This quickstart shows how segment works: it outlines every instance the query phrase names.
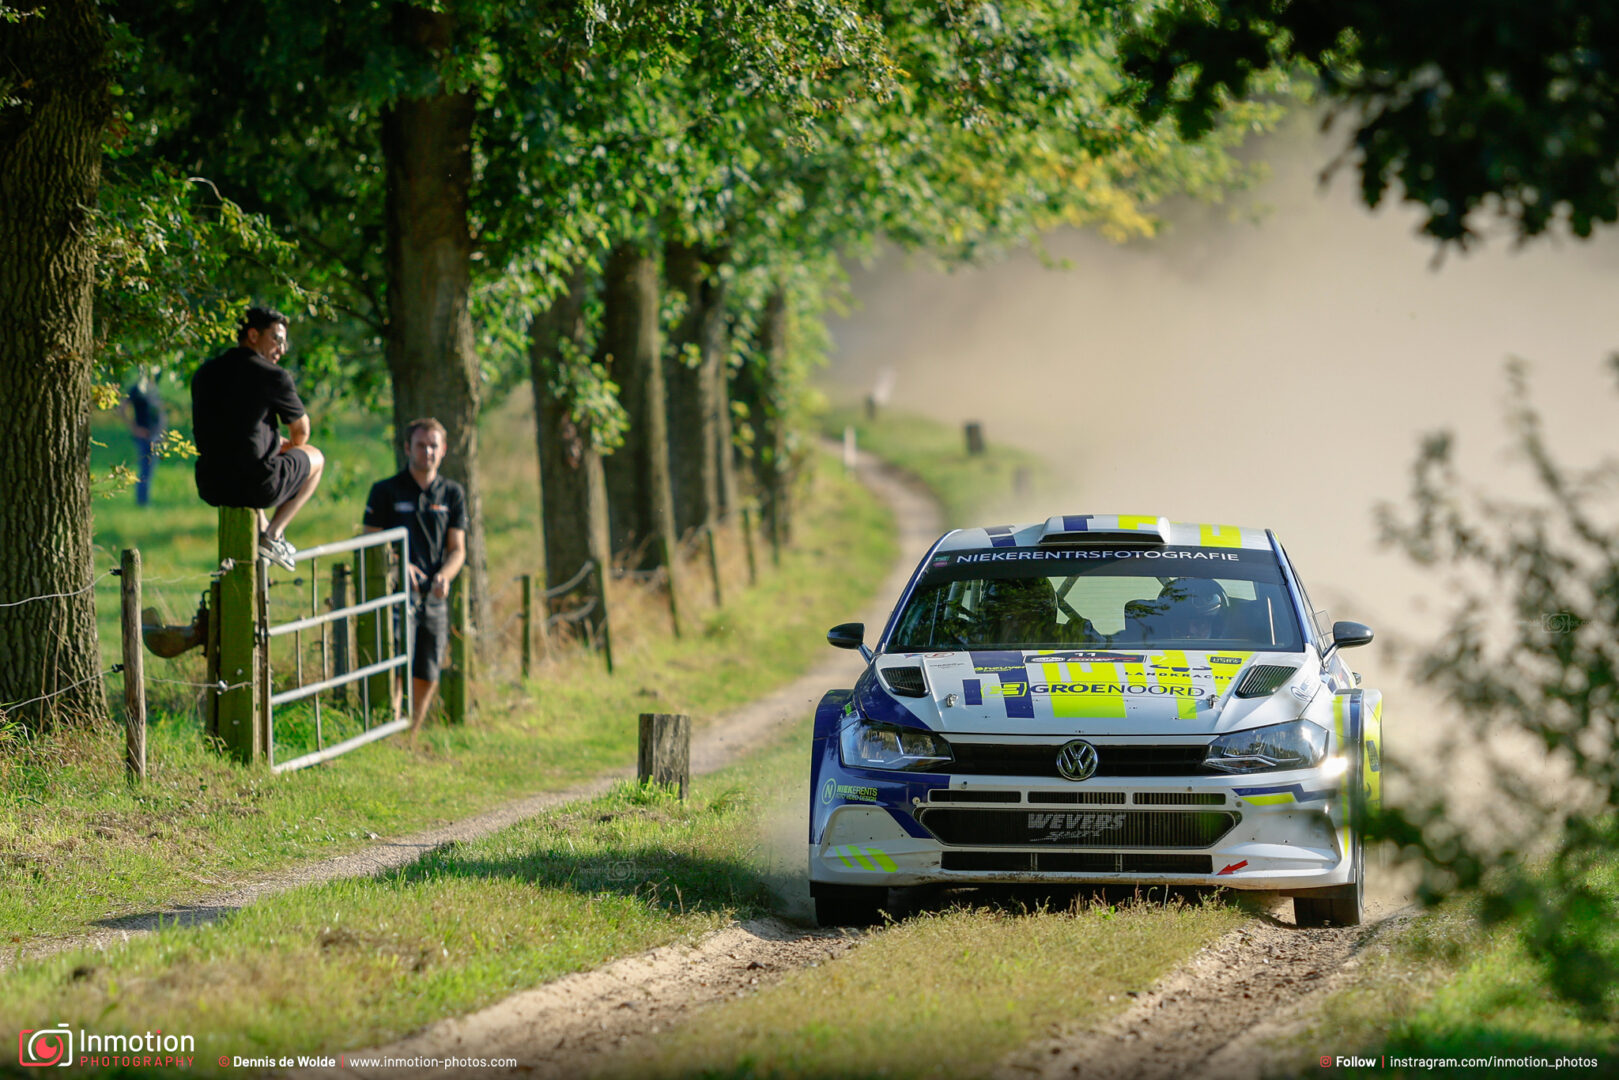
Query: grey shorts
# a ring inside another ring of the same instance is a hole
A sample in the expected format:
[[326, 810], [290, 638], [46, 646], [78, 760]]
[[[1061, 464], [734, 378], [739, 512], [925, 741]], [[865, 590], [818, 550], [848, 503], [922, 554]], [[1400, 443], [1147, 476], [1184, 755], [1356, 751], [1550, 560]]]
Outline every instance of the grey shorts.
[[415, 635], [411, 671], [413, 677], [435, 683], [439, 681], [449, 639], [449, 619], [447, 599], [432, 597], [425, 592], [411, 591], [411, 601]]

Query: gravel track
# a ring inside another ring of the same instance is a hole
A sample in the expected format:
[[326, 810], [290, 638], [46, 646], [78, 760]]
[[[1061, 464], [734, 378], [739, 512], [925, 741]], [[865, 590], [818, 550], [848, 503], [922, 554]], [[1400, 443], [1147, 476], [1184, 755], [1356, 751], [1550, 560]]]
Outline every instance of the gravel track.
[[1347, 928], [1300, 929], [1276, 915], [1290, 906], [1283, 906], [1219, 938], [1136, 999], [1126, 1011], [1097, 1029], [1068, 1032], [1032, 1044], [1009, 1056], [993, 1074], [1001, 1080], [1169, 1080], [1193, 1074], [1203, 1080], [1245, 1080], [1263, 1075], [1274, 1065], [1266, 1044], [1302, 1025], [1326, 993], [1348, 979], [1363, 948], [1403, 928], [1416, 911], [1409, 906], [1394, 910], [1372, 901], [1367, 925]]

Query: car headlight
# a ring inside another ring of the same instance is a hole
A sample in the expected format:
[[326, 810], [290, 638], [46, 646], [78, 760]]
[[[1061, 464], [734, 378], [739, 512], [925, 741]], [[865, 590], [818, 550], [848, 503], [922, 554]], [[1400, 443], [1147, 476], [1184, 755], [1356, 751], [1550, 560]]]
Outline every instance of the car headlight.
[[923, 771], [953, 761], [953, 753], [945, 740], [927, 731], [855, 719], [843, 727], [840, 733], [841, 760], [844, 766]]
[[1206, 766], [1223, 772], [1240, 773], [1272, 769], [1308, 768], [1319, 765], [1325, 756], [1329, 732], [1317, 725], [1301, 719], [1290, 723], [1233, 732], [1218, 738], [1209, 745], [1204, 762]]

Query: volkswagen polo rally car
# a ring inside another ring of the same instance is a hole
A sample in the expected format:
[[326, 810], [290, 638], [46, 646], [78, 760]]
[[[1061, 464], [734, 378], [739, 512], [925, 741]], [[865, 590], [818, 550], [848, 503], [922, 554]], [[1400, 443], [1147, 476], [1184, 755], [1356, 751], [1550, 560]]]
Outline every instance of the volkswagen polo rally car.
[[1298, 925], [1357, 924], [1363, 908], [1362, 819], [1380, 799], [1381, 694], [1358, 686], [1340, 651], [1370, 642], [1373, 632], [1357, 622], [1322, 624], [1278, 539], [1270, 530], [1170, 522], [1162, 517], [1058, 516], [1038, 524], [954, 530], [937, 541], [916, 570], [874, 647], [866, 647], [862, 624], [844, 624], [828, 633], [832, 645], [860, 650], [869, 663], [852, 688], [828, 691], [816, 711], [812, 755], [809, 882], [822, 924], [870, 922], [894, 887], [1024, 882], [1055, 884], [1148, 883], [1279, 891], [1292, 897]]

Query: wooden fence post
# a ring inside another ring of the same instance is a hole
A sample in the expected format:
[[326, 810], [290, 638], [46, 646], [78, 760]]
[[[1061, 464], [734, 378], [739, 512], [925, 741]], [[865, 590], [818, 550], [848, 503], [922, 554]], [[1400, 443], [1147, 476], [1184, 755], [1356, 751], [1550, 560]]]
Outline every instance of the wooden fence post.
[[638, 778], [640, 783], [670, 784], [678, 786], [679, 798], [685, 800], [688, 791], [690, 775], [690, 745], [691, 723], [688, 715], [643, 713], [639, 715]]
[[146, 700], [144, 686], [142, 630], [141, 621], [141, 557], [138, 549], [124, 549], [121, 554], [120, 575], [121, 615], [126, 742], [125, 759], [127, 778], [132, 781], [143, 781], [146, 776]]
[[[205, 645], [205, 659], [206, 681], [212, 686], [217, 686], [221, 681], [220, 643], [221, 605], [221, 582], [217, 578], [210, 583], [209, 589], [207, 639]], [[204, 731], [209, 740], [218, 741], [221, 737], [219, 727], [219, 694], [213, 689], [204, 692]]]
[[712, 523], [705, 527], [707, 556], [712, 582], [714, 601], [716, 608], [723, 607], [723, 589], [717, 554], [715, 529]]
[[673, 561], [677, 553], [677, 549], [666, 536], [660, 534], [659, 543], [666, 580], [668, 604], [673, 637], [679, 639], [683, 635], [678, 604], [676, 567]]
[[[362, 668], [393, 657], [393, 623], [396, 607], [388, 607], [359, 614], [355, 619], [355, 658], [357, 667]], [[386, 595], [391, 591], [390, 566], [392, 545], [380, 547], [361, 548], [355, 551], [356, 563], [357, 601], [365, 601]], [[390, 720], [394, 719], [394, 672], [389, 671], [369, 676], [360, 685], [365, 689], [360, 703], [367, 714], [365, 725], [369, 727], [369, 714], [381, 704], [387, 708]]]
[[258, 694], [269, 690], [258, 686], [257, 598], [260, 572], [258, 550], [258, 511], [248, 508], [220, 507], [218, 514], [218, 548], [221, 567], [229, 566], [221, 575], [218, 606], [213, 615], [218, 624], [219, 680], [231, 687], [217, 696], [217, 733], [232, 757], [243, 763], [256, 763], [265, 751], [259, 740]]
[[611, 624], [608, 600], [607, 576], [600, 565], [594, 565], [591, 570], [591, 574], [596, 580], [596, 601], [598, 605], [600, 617], [597, 622], [600, 632], [602, 649], [607, 673], [611, 675], [614, 671]]
[[521, 610], [520, 614], [521, 638], [521, 676], [526, 680], [531, 676], [532, 652], [533, 596], [533, 574], [525, 573], [520, 576], [521, 588]]
[[749, 576], [749, 585], [756, 585], [758, 579], [753, 537], [751, 508], [745, 504], [742, 508], [742, 523], [744, 543]]
[[447, 723], [457, 725], [465, 723], [469, 701], [469, 683], [472, 675], [468, 668], [472, 654], [468, 641], [467, 610], [467, 589], [459, 579], [451, 584], [449, 597], [450, 619], [449, 664], [441, 673], [441, 694], [445, 710]]

